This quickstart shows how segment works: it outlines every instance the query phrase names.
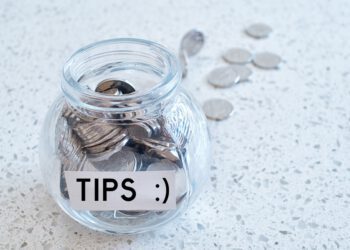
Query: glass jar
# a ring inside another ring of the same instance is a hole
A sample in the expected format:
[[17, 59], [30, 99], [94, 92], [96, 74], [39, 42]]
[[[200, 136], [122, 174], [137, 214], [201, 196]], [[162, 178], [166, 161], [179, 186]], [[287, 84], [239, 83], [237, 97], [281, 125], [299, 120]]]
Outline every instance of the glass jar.
[[[93, 229], [110, 233], [137, 233], [152, 230], [170, 221], [182, 213], [196, 197], [207, 175], [209, 155], [209, 141], [206, 120], [201, 110], [193, 98], [180, 86], [181, 78], [181, 70], [177, 58], [164, 47], [156, 43], [139, 39], [122, 38], [103, 41], [92, 44], [77, 51], [64, 65], [62, 84], [63, 95], [56, 99], [47, 114], [42, 131], [40, 145], [40, 158], [43, 175], [48, 189], [53, 198], [66, 213], [81, 224]], [[164, 211], [153, 211], [149, 210], [131, 211], [109, 210], [105, 211], [79, 210], [73, 208], [70, 202], [64, 171], [156, 171], [169, 169], [175, 170], [176, 208]], [[100, 83], [112, 81], [117, 89], [113, 93], [97, 91]], [[123, 84], [127, 84], [126, 90], [121, 89]]]

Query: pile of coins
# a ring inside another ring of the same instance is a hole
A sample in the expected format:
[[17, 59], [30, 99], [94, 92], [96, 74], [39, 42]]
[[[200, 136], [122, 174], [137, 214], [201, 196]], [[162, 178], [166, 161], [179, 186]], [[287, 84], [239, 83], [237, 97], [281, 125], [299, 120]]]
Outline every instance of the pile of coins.
[[[210, 72], [207, 78], [208, 82], [216, 88], [227, 88], [242, 82], [248, 81], [250, 76], [252, 75], [252, 70], [245, 65], [250, 63], [259, 68], [267, 70], [274, 69], [278, 69], [278, 67], [281, 62], [280, 56], [269, 52], [265, 52], [257, 53], [254, 55], [248, 50], [240, 48], [232, 48], [223, 53], [223, 59], [231, 65], [227, 66], [224, 66], [216, 68]], [[205, 102], [203, 106], [203, 109], [208, 119], [216, 120], [219, 121], [227, 118], [233, 113], [233, 105], [227, 100], [219, 98], [211, 99]], [[251, 37], [256, 39], [260, 39], [268, 37], [272, 30], [269, 26], [261, 23], [257, 23], [246, 28], [245, 33]]]
[[[180, 153], [183, 153], [181, 148], [175, 144], [173, 140], [162, 124], [164, 124], [163, 118], [140, 120], [136, 122], [130, 121], [124, 121], [120, 124], [115, 121], [92, 117], [85, 115], [80, 111], [76, 110], [66, 103], [63, 107], [59, 117], [56, 129], [57, 153], [61, 163], [60, 190], [63, 198], [69, 199], [69, 195], [65, 178], [64, 171], [144, 171], [167, 170], [175, 170], [176, 186], [176, 199], [179, 204], [187, 194], [187, 183], [186, 176]], [[107, 80], [102, 82], [96, 87], [95, 91], [109, 95], [120, 95], [129, 94], [135, 91], [132, 85], [128, 82], [117, 80]], [[135, 211], [131, 213], [121, 211], [122, 215], [136, 215]], [[115, 215], [115, 211], [111, 211]]]

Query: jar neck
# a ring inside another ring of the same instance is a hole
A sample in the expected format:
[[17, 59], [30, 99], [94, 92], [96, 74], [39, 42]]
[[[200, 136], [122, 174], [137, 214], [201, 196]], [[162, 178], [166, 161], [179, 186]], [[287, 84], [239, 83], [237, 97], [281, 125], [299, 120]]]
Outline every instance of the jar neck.
[[[62, 87], [63, 92], [67, 101], [74, 109], [94, 117], [100, 117], [114, 119], [140, 119], [144, 117], [156, 115], [162, 107], [165, 102], [167, 102], [175, 92], [181, 80], [181, 71], [177, 58], [164, 47], [156, 43], [139, 39], [123, 38], [103, 41], [92, 44], [85, 47], [76, 52], [64, 65]], [[136, 91], [132, 93], [123, 95], [108, 95], [94, 91], [98, 83], [108, 79], [120, 80], [130, 82]]]

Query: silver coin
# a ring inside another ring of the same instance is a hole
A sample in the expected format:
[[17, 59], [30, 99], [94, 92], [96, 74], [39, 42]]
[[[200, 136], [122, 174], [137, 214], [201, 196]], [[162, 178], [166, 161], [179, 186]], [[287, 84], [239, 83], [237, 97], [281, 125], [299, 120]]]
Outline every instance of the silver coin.
[[[95, 146], [86, 148], [87, 151], [93, 153], [98, 153], [102, 151], [107, 150], [113, 147], [113, 146], [121, 141], [126, 138], [128, 134], [126, 129], [121, 129], [117, 135], [108, 140], [104, 141], [103, 142], [103, 143], [96, 145]], [[101, 150], [102, 149], [104, 150]]]
[[69, 199], [69, 196], [66, 182], [64, 173], [67, 171], [80, 171], [83, 167], [86, 161], [86, 157], [85, 153], [81, 150], [81, 143], [79, 139], [72, 131], [68, 124], [67, 120], [61, 116], [57, 121], [55, 134], [57, 145], [57, 151], [58, 157], [61, 163], [60, 176], [60, 190], [61, 194], [65, 199]]
[[264, 69], [277, 69], [281, 61], [281, 57], [275, 54], [267, 52], [263, 52], [255, 55], [255, 56], [253, 59], [253, 64], [258, 67]]
[[84, 144], [84, 148], [92, 148], [92, 147], [100, 145], [117, 137], [120, 136], [123, 130], [120, 128], [116, 127], [116, 128], [111, 131], [111, 132], [100, 137], [94, 140], [90, 140], [92, 141], [90, 143], [86, 143]]
[[233, 105], [228, 101], [224, 99], [215, 98], [206, 101], [203, 106], [203, 109], [205, 114], [208, 119], [217, 120], [217, 121], [226, 119], [227, 118], [232, 114], [233, 110]]
[[152, 155], [156, 155], [162, 158], [164, 158], [175, 162], [179, 160], [180, 158], [175, 144], [170, 142], [159, 140], [147, 139], [144, 144], [148, 146], [146, 150], [147, 153]]
[[237, 64], [246, 64], [252, 61], [252, 55], [248, 50], [239, 48], [232, 48], [225, 52], [225, 53], [223, 56], [223, 57], [228, 63]]
[[248, 35], [254, 38], [259, 39], [268, 37], [269, 35], [272, 31], [271, 27], [268, 26], [268, 25], [261, 23], [255, 23], [257, 24], [253, 24], [246, 28], [246, 30], [245, 30]]
[[249, 78], [252, 74], [252, 72], [247, 66], [241, 65], [232, 65], [231, 67], [237, 72], [240, 78], [239, 82], [243, 82], [249, 80]]
[[239, 82], [240, 78], [238, 74], [233, 68], [229, 66], [227, 66], [223, 67], [217, 68], [210, 72], [208, 76], [208, 82], [214, 86], [216, 87], [223, 88], [229, 87]]
[[109, 80], [105, 80], [98, 84], [95, 90], [95, 92], [97, 92], [109, 95], [116, 95], [129, 94], [135, 92], [135, 88], [129, 83], [125, 81], [119, 80], [107, 79]]
[[79, 170], [84, 159], [85, 155], [82, 151], [81, 141], [79, 139], [72, 131], [67, 122], [64, 118], [61, 118], [59, 122], [57, 123], [56, 136], [58, 143], [58, 155], [61, 161], [64, 166], [64, 171], [75, 171]]
[[165, 141], [165, 139], [161, 138], [159, 140], [148, 138], [139, 139], [137, 138], [133, 138], [133, 141], [138, 144], [144, 146], [144, 151], [148, 154], [158, 156], [158, 157], [167, 159], [174, 162], [179, 161], [180, 157], [175, 144], [171, 142]]
[[144, 122], [150, 127], [152, 131], [152, 135], [154, 136], [158, 136], [158, 134], [159, 134], [161, 130], [161, 126], [157, 120], [155, 119], [150, 119]]
[[188, 31], [184, 36], [181, 41], [180, 48], [181, 51], [185, 51], [187, 56], [191, 57], [197, 54], [202, 48], [204, 44], [205, 40], [204, 34], [202, 32], [195, 29]]
[[130, 137], [143, 138], [148, 138], [152, 136], [156, 136], [160, 133], [161, 127], [160, 129], [160, 124], [155, 119], [151, 119], [149, 120], [141, 121], [135, 124], [133, 124], [127, 127], [128, 132]]
[[69, 104], [65, 103], [62, 108], [61, 112], [61, 116], [65, 118], [67, 121], [69, 126], [73, 127], [80, 122], [91, 122], [95, 120], [96, 118], [85, 115], [80, 112], [78, 112], [72, 108]]
[[122, 150], [112, 155], [109, 159], [105, 160], [97, 161], [93, 161], [92, 163], [98, 170], [103, 171], [136, 171], [138, 165], [137, 158], [133, 152], [131, 151]]
[[92, 122], [80, 123], [76, 125], [73, 129], [73, 130], [81, 140], [83, 143], [84, 148], [85, 147], [95, 146], [97, 141], [98, 143], [96, 144], [100, 144], [104, 141], [108, 140], [108, 136], [112, 133], [112, 131], [116, 130], [118, 134], [119, 134], [122, 129], [122, 128], [114, 126], [116, 125], [96, 121], [97, 122]]
[[152, 131], [150, 127], [143, 123], [139, 123], [137, 124], [132, 125], [128, 127], [127, 128], [128, 132], [130, 137], [142, 138], [146, 138], [151, 137], [152, 133]]
[[105, 149], [105, 151], [98, 153], [90, 153], [87, 155], [91, 161], [95, 161], [106, 160], [110, 158], [114, 153], [118, 152], [128, 143], [129, 139], [130, 138], [125, 138], [119, 142], [118, 143], [113, 145], [114, 146], [108, 149]]
[[117, 210], [114, 216], [117, 217], [121, 217], [117, 215], [119, 214], [117, 213], [119, 213], [123, 215], [127, 215], [125, 216], [132, 217], [136, 216], [138, 217], [142, 215], [145, 215], [151, 213], [151, 211], [145, 210], [141, 210], [143, 211], [139, 210], [132, 211], [124, 210], [119, 210], [118, 212]]

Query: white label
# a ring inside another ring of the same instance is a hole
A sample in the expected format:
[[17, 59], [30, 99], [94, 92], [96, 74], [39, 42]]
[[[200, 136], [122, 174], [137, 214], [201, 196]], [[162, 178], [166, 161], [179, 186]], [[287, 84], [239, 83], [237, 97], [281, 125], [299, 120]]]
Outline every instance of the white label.
[[81, 210], [91, 210], [95, 211], [114, 210], [167, 210], [176, 208], [175, 181], [175, 171], [150, 171], [128, 172], [108, 172], [86, 171], [65, 171], [65, 174], [68, 190], [71, 205], [74, 209]]

